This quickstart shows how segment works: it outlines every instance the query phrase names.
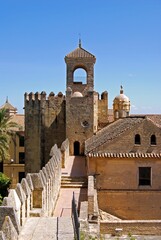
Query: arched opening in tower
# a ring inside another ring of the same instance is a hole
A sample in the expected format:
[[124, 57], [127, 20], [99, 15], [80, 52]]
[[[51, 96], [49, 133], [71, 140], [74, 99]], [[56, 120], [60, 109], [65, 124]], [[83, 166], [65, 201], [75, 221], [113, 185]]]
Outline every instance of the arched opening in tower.
[[75, 141], [74, 144], [74, 155], [77, 155], [75, 156], [80, 155], [80, 143], [77, 141]]
[[74, 71], [73, 80], [75, 83], [79, 83], [86, 84], [87, 82], [87, 72], [82, 68], [78, 68]]

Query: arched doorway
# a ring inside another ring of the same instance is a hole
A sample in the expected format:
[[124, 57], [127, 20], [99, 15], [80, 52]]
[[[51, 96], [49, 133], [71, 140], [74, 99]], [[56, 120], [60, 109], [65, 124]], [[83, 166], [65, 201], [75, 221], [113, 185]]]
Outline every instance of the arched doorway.
[[75, 141], [74, 144], [74, 155], [80, 155], [80, 143], [77, 141]]

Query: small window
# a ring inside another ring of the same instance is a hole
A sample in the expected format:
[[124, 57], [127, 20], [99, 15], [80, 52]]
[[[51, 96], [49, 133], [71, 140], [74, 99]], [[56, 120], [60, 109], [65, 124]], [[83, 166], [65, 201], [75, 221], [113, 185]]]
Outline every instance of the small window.
[[139, 167], [139, 186], [150, 186], [151, 184], [151, 167]]
[[153, 135], [151, 137], [151, 145], [156, 145], [156, 137], [157, 136]]
[[24, 136], [20, 136], [19, 139], [19, 145], [20, 147], [24, 147]]
[[135, 137], [135, 144], [140, 145], [141, 143], [141, 139], [139, 134], [136, 134]]
[[25, 162], [25, 153], [23, 152], [19, 152], [19, 164], [24, 164]]

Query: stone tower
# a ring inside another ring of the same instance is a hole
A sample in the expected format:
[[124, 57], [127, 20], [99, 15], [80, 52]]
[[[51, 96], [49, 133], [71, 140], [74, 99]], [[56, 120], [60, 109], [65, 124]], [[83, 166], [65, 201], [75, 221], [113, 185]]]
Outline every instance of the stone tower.
[[[69, 139], [70, 151], [71, 155], [84, 155], [84, 147], [85, 141], [103, 127], [108, 124], [108, 94], [106, 91], [102, 93], [100, 100], [98, 93], [94, 91], [94, 66], [96, 59], [94, 55], [83, 49], [79, 41], [79, 47], [73, 51], [66, 55], [65, 59], [67, 72], [66, 77], [66, 97], [61, 92], [56, 95], [52, 92], [47, 96], [45, 92], [38, 93], [26, 93], [25, 96], [25, 162], [26, 172], [38, 172], [45, 164], [49, 159], [50, 150], [53, 145], [56, 144], [60, 147], [63, 141], [67, 138]], [[83, 69], [86, 74], [86, 82], [84, 83], [76, 81], [74, 74], [77, 69]]]
[[[84, 154], [84, 144], [85, 140], [93, 135], [97, 131], [98, 119], [98, 94], [94, 90], [94, 65], [96, 61], [96, 57], [81, 47], [81, 43], [79, 41], [79, 47], [73, 51], [66, 55], [65, 59], [67, 72], [66, 81], [66, 135], [69, 140], [70, 146], [70, 154], [75, 155]], [[75, 81], [74, 76], [74, 72], [78, 69], [84, 69], [86, 73], [86, 83], [79, 82]]]
[[62, 143], [66, 138], [65, 123], [65, 96], [61, 92], [56, 95], [52, 92], [47, 97], [44, 91], [40, 93], [35, 93], [35, 94], [31, 92], [30, 94], [25, 93], [25, 172], [37, 172], [44, 166], [47, 161], [48, 163], [51, 148], [55, 143], [60, 147]]
[[129, 116], [130, 108], [130, 102], [129, 98], [125, 95], [123, 91], [123, 87], [121, 85], [120, 94], [117, 96], [116, 96], [113, 102], [113, 108], [114, 120], [116, 120], [120, 118], [123, 118]]

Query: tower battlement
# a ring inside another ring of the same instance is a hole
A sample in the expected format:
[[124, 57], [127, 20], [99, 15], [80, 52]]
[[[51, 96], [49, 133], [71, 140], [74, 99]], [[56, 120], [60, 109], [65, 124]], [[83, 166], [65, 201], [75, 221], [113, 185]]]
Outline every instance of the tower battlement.
[[54, 92], [49, 92], [51, 93], [47, 96], [46, 92], [44, 91], [43, 90], [40, 94], [39, 92], [33, 93], [34, 92], [26, 93], [24, 94], [25, 100], [26, 103], [32, 101], [44, 101], [48, 100], [48, 101], [52, 100], [50, 101], [58, 100], [64, 98], [65, 98], [65, 97], [62, 92], [59, 92], [56, 96]]

